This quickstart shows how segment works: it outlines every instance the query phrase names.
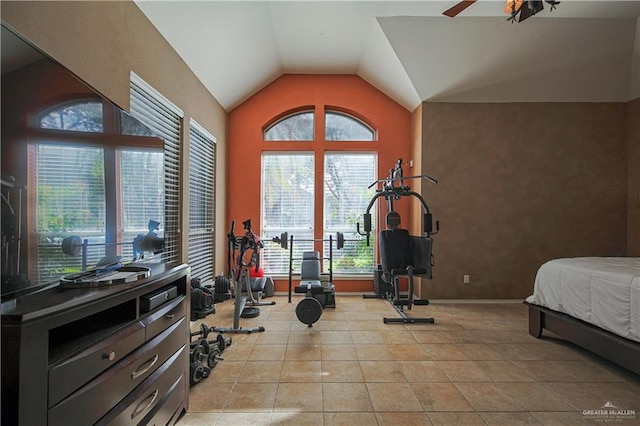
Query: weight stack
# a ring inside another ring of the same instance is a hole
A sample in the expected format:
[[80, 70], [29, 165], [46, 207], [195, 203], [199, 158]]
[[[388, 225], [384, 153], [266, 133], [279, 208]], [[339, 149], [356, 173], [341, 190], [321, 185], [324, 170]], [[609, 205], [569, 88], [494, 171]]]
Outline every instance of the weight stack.
[[232, 295], [231, 295], [229, 279], [223, 275], [219, 275], [215, 277], [214, 286], [214, 303], [223, 302], [223, 301], [231, 299]]
[[374, 293], [379, 296], [384, 296], [388, 293], [392, 292], [392, 288], [391, 284], [387, 283], [383, 280], [383, 274], [382, 265], [378, 264], [374, 270], [373, 279], [374, 289]]

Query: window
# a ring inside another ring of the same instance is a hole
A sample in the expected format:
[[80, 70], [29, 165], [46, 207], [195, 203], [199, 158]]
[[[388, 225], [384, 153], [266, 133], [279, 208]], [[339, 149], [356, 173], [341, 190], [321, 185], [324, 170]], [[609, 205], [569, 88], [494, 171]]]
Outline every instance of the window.
[[215, 171], [216, 148], [215, 138], [191, 119], [189, 138], [189, 182], [190, 192], [189, 215], [189, 245], [188, 254], [192, 277], [200, 278], [202, 285], [214, 280], [215, 240]]
[[[40, 283], [95, 265], [100, 261], [114, 261], [121, 257], [130, 260], [133, 256], [132, 243], [136, 235], [147, 232], [149, 218], [162, 218], [164, 214], [163, 150], [158, 138], [148, 138], [150, 131], [125, 114], [118, 116], [129, 123], [116, 122], [105, 128], [102, 114], [115, 107], [100, 100], [81, 100], [58, 105], [40, 115], [36, 123], [37, 128], [48, 130], [47, 135], [36, 132], [29, 147], [30, 181], [34, 188], [35, 218], [31, 227], [36, 243], [32, 252], [37, 257], [36, 268], [30, 272], [33, 281]], [[63, 252], [63, 242], [71, 236], [79, 237], [81, 244], [86, 241], [86, 253], [79, 256], [67, 255], [73, 251], [81, 252], [80, 248], [66, 246], [67, 253]], [[117, 134], [118, 129], [126, 129], [143, 137], [129, 137], [121, 142]], [[109, 143], [100, 135], [104, 132], [113, 135]], [[127, 140], [133, 146], [126, 146]], [[75, 132], [82, 132], [79, 137]]]
[[150, 136], [154, 137], [155, 133], [153, 132], [147, 127], [141, 124], [141, 122], [136, 119], [132, 117], [124, 111], [120, 111], [120, 130], [122, 135], [131, 135], [146, 136]]
[[33, 280], [39, 283], [49, 281], [68, 273], [80, 271], [82, 264], [82, 259], [65, 255], [61, 249], [63, 239], [72, 235], [76, 235], [92, 244], [100, 244], [101, 251], [90, 250], [87, 261], [94, 265], [105, 253], [104, 249], [106, 220], [104, 166], [104, 154], [101, 148], [62, 145], [58, 144], [39, 143], [31, 146], [32, 160], [35, 164], [36, 212], [36, 220], [35, 227], [37, 266]]
[[[138, 234], [148, 232], [149, 220], [160, 222], [164, 216], [164, 156], [161, 148], [150, 149], [138, 148], [123, 148], [117, 150], [117, 161], [119, 172], [120, 208], [120, 223], [121, 235], [120, 240], [124, 242], [132, 242]], [[129, 259], [133, 257], [133, 246], [128, 244], [122, 246], [122, 256]]]
[[269, 141], [314, 141], [314, 111], [306, 111], [290, 115], [278, 121], [267, 129], [264, 134], [264, 140]]
[[375, 141], [375, 133], [373, 129], [360, 120], [341, 112], [327, 111], [325, 114], [325, 140], [330, 141]]
[[301, 257], [302, 251], [313, 249], [313, 244], [309, 242], [295, 242], [295, 240], [308, 240], [313, 239], [315, 177], [314, 176], [314, 157], [312, 153], [275, 153], [269, 152], [262, 155], [262, 175], [261, 180], [262, 190], [261, 221], [262, 227], [261, 236], [266, 248], [262, 252], [261, 264], [265, 271], [271, 273], [289, 273], [289, 252], [280, 248], [280, 245], [271, 241], [273, 237], [279, 237], [286, 232], [289, 236], [294, 235], [294, 257]]
[[103, 132], [103, 109], [102, 102], [98, 100], [89, 100], [91, 101], [81, 102], [75, 101], [65, 105], [58, 105], [41, 115], [38, 121], [38, 127], [46, 129], [56, 129], [61, 130], [98, 133]]
[[[264, 151], [262, 157], [261, 236], [266, 245], [263, 254], [263, 266], [267, 274], [289, 274], [289, 252], [280, 248], [280, 244], [270, 241], [275, 237], [280, 237], [286, 232], [289, 238], [293, 235], [293, 259], [300, 259], [303, 251], [320, 250], [320, 245], [314, 245], [314, 240], [328, 240], [331, 236], [335, 241], [338, 232], [342, 233], [346, 241], [342, 250], [336, 250], [337, 242], [333, 246], [333, 272], [343, 274], [371, 274], [373, 270], [373, 244], [367, 247], [365, 239], [356, 232], [356, 223], [360, 221], [374, 193], [375, 188], [368, 188], [377, 178], [377, 153], [371, 152], [340, 150], [340, 142], [361, 141], [375, 142], [375, 131], [363, 121], [341, 112], [326, 111], [325, 133], [313, 140], [312, 152], [292, 152]], [[290, 135], [303, 134], [302, 129], [307, 129], [306, 137], [313, 138], [314, 112], [307, 111], [287, 115], [269, 127], [264, 136], [265, 140], [301, 140]], [[322, 164], [323, 176], [314, 176], [314, 165], [317, 161]], [[329, 258], [329, 247], [327, 241], [321, 249], [323, 258]], [[322, 223], [322, 230], [313, 228], [315, 223]], [[315, 191], [323, 191], [323, 197], [315, 197]], [[270, 142], [267, 147], [279, 148], [277, 144]], [[315, 215], [322, 215], [322, 221], [315, 221]], [[326, 272], [329, 265], [325, 260], [323, 266]], [[298, 262], [294, 262], [293, 269], [299, 268]], [[331, 141], [331, 145], [324, 145], [325, 141]], [[330, 147], [331, 151], [324, 150]]]
[[[333, 250], [333, 273], [370, 273], [373, 269], [373, 245], [367, 246], [362, 237], [356, 231], [356, 224], [362, 221], [363, 214], [374, 194], [374, 188], [368, 188], [376, 179], [376, 153], [356, 153], [337, 152], [325, 154], [324, 163], [324, 234], [323, 239], [329, 239], [330, 234], [335, 240], [337, 232], [342, 232], [346, 241], [342, 250]], [[323, 249], [328, 252], [328, 246]]]
[[131, 114], [164, 140], [164, 186], [165, 192], [164, 209], [164, 223], [160, 223], [160, 232], [164, 238], [163, 262], [173, 262], [178, 260], [179, 253], [180, 217], [180, 169], [181, 165], [180, 140], [183, 112], [133, 72], [130, 77], [130, 87], [131, 91], [130, 106]]

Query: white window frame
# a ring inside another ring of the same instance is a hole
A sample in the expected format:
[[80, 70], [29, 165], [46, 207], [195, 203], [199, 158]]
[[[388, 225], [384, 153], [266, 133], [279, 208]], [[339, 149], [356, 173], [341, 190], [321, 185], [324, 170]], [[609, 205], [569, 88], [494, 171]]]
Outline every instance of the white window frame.
[[181, 212], [180, 208], [181, 178], [181, 140], [184, 112], [180, 109], [135, 73], [131, 70], [130, 77], [130, 114], [147, 126], [155, 133], [164, 139], [165, 189], [165, 214], [164, 221], [160, 225], [164, 238], [164, 249], [162, 253], [162, 259], [166, 262], [177, 262], [180, 256]]

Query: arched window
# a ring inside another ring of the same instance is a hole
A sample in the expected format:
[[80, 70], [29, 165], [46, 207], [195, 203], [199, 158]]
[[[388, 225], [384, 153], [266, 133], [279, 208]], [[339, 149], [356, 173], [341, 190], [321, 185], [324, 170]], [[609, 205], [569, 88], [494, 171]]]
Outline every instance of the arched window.
[[[270, 141], [262, 155], [261, 172], [261, 234], [268, 247], [273, 237], [282, 236], [285, 232], [296, 239], [294, 258], [299, 259], [303, 251], [320, 249], [313, 243], [314, 239], [329, 240], [330, 235], [335, 240], [338, 233], [342, 233], [346, 241], [342, 250], [333, 250], [333, 272], [346, 275], [370, 275], [373, 268], [373, 246], [367, 246], [360, 235], [356, 233], [356, 222], [366, 208], [375, 191], [368, 186], [376, 179], [377, 161], [377, 147], [370, 143], [367, 147], [363, 143], [376, 141], [376, 132], [362, 120], [343, 112], [335, 110], [325, 110], [325, 123], [324, 134], [314, 135], [314, 110], [321, 110], [324, 106], [318, 105], [312, 110], [284, 114], [264, 132], [264, 141]], [[289, 268], [289, 257], [287, 252], [274, 248], [263, 251], [262, 265], [267, 273], [278, 274], [287, 272]], [[283, 151], [277, 141], [310, 141], [309, 145], [304, 145], [305, 151]], [[324, 258], [328, 256], [329, 248], [327, 242], [322, 247]], [[316, 170], [315, 164], [321, 164], [325, 172]], [[356, 151], [353, 145], [354, 141], [359, 144]], [[329, 263], [323, 263], [326, 271]]]
[[97, 100], [91, 100], [87, 101], [77, 101], [56, 106], [52, 108], [40, 115], [37, 121], [37, 127], [45, 129], [54, 129], [70, 131], [100, 133], [104, 131], [103, 120], [103, 105], [101, 101]]
[[138, 120], [132, 117], [125, 112], [120, 110], [120, 130], [122, 135], [149, 136], [155, 136], [155, 133], [150, 129], [144, 125]]
[[[163, 141], [142, 124], [125, 113], [115, 114], [116, 107], [99, 99], [76, 99], [55, 105], [35, 116], [35, 130], [30, 138], [28, 169], [35, 171], [27, 177], [33, 191], [35, 222], [28, 225], [35, 238], [35, 245], [30, 251], [37, 259], [37, 269], [32, 272], [31, 281], [41, 283], [57, 278], [63, 273], [75, 272], [94, 265], [102, 259], [133, 258], [133, 240], [138, 234], [147, 232], [149, 219], [164, 222], [164, 164]], [[89, 243], [86, 255], [79, 257], [68, 256], [60, 249], [62, 241], [69, 236], [78, 236]], [[44, 132], [39, 129], [56, 130], [54, 137], [50, 131]], [[105, 139], [104, 134], [113, 136]]]
[[264, 140], [269, 141], [314, 141], [314, 111], [302, 111], [284, 117], [268, 127], [264, 133]]
[[362, 121], [345, 113], [334, 111], [326, 111], [325, 116], [325, 141], [374, 141], [376, 136], [374, 130]]

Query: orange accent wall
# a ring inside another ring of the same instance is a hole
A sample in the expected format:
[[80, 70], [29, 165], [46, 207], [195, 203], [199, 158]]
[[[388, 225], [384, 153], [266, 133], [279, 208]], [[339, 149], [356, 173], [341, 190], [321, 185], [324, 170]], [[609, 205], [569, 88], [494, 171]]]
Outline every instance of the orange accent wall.
[[[228, 113], [228, 140], [227, 231], [233, 219], [238, 224], [251, 218], [253, 231], [258, 233], [260, 229], [261, 154], [265, 151], [313, 151], [316, 156], [316, 176], [322, 176], [323, 170], [322, 158], [325, 151], [360, 151], [378, 152], [378, 178], [386, 177], [399, 158], [409, 164], [411, 149], [411, 113], [403, 107], [358, 76], [354, 75], [310, 75], [284, 74]], [[316, 139], [312, 142], [289, 142], [263, 141], [263, 128], [287, 111], [300, 109], [305, 107], [316, 107], [315, 130]], [[373, 142], [326, 142], [320, 139], [324, 134], [324, 108], [347, 112], [361, 119], [377, 130], [378, 141]], [[360, 280], [342, 280], [334, 277], [337, 292], [371, 292], [373, 288], [372, 279]], [[408, 227], [411, 222], [409, 201], [401, 200], [395, 207], [401, 216], [404, 227]], [[322, 238], [322, 199], [316, 203], [315, 220], [316, 238]], [[287, 291], [287, 280], [275, 279], [275, 291]], [[316, 193], [322, 198], [322, 181], [317, 182]], [[404, 175], [412, 174], [407, 164]], [[384, 213], [378, 215], [378, 220], [384, 219]]]

